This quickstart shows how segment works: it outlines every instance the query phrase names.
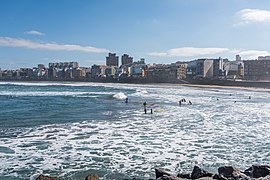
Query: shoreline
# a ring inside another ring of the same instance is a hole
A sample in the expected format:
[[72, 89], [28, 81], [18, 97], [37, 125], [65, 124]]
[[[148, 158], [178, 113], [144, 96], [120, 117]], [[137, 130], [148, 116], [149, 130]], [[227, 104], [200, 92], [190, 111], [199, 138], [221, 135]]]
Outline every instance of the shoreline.
[[[266, 92], [270, 92], [270, 81], [257, 82], [255, 81], [228, 81], [230, 80], [222, 81], [213, 81], [213, 83], [209, 83], [209, 81], [203, 81], [199, 80], [194, 82], [163, 82], [149, 82], [141, 81], [143, 82], [133, 81], [135, 82], [129, 81], [131, 82], [125, 81], [126, 82], [118, 81], [114, 82], [114, 81], [96, 81], [74, 80], [43, 80], [21, 79], [22, 80], [14, 79], [7, 79], [9, 80], [0, 79], [0, 82], [4, 82], [8, 83], [17, 82], [37, 83], [42, 82], [48, 83], [52, 82], [57, 83], [101, 83], [108, 84], [106, 83], [119, 84], [128, 84], [149, 85], [170, 86], [180, 86], [189, 87], [204, 88], [233, 89], [240, 89], [254, 91]], [[255, 86], [258, 85], [259, 83], [259, 86]]]

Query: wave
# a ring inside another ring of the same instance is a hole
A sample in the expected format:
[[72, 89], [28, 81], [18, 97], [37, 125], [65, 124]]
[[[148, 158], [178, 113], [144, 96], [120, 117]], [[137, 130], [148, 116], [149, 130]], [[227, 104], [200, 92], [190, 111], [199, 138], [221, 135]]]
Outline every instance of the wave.
[[124, 93], [120, 92], [115, 94], [114, 93], [113, 98], [121, 100], [128, 98], [127, 97]]
[[65, 96], [95, 96], [95, 97], [99, 95], [112, 95], [112, 93], [106, 92], [75, 92], [65, 91], [61, 92], [55, 91], [36, 91], [20, 92], [4, 91], [0, 91], [1, 96], [10, 96], [14, 97], [31, 96]]

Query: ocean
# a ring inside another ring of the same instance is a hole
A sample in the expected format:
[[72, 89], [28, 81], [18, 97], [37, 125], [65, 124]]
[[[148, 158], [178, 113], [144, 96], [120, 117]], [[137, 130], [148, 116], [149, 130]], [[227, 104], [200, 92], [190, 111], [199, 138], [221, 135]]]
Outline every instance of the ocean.
[[[17, 179], [34, 179], [40, 174], [60, 177], [64, 179], [83, 179], [89, 174], [94, 173], [107, 180], [140, 178], [141, 179], [155, 178], [155, 168], [160, 168], [173, 174], [187, 172], [191, 172], [194, 165], [198, 165], [214, 174], [220, 166], [231, 165], [243, 170], [254, 164], [270, 164], [270, 89], [218, 87], [197, 87], [163, 84], [148, 85], [128, 84], [116, 84], [65, 82], [0, 82], [0, 179], [10, 180]], [[147, 113], [144, 112], [143, 102], [147, 102]], [[179, 105], [179, 100], [183, 99], [187, 100]], [[188, 105], [188, 101], [192, 101], [192, 105]], [[127, 96], [128, 103], [124, 102]]]

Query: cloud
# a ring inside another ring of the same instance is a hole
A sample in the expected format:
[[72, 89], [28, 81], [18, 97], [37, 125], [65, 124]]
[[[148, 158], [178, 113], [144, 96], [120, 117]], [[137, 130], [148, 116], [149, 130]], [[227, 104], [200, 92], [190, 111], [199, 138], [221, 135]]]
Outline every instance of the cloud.
[[240, 51], [238, 54], [244, 58], [241, 59], [256, 59], [260, 56], [269, 56], [270, 54], [270, 52], [266, 51], [252, 50], [249, 50], [245, 51]]
[[49, 50], [52, 51], [71, 51], [90, 52], [101, 53], [105, 52], [109, 52], [109, 50], [102, 48], [97, 48], [89, 46], [84, 46], [69, 44], [64, 44], [36, 42], [30, 40], [14, 38], [6, 37], [0, 37], [0, 46], [7, 47], [17, 47], [31, 49]]
[[239, 25], [244, 24], [246, 24], [254, 22], [265, 23], [269, 23], [270, 21], [270, 11], [265, 10], [253, 9], [244, 9], [238, 12], [237, 11], [237, 15], [240, 19], [240, 21]]
[[41, 36], [45, 34], [43, 33], [38, 31], [32, 30], [30, 31], [25, 32], [25, 34], [33, 35], [37, 35]]
[[181, 48], [176, 48], [170, 49], [165, 52], [152, 52], [147, 55], [149, 55], [153, 56], [166, 57], [185, 57], [200, 56], [209, 55], [213, 54], [222, 53], [230, 50], [227, 48], [203, 48], [187, 47], [183, 47]]

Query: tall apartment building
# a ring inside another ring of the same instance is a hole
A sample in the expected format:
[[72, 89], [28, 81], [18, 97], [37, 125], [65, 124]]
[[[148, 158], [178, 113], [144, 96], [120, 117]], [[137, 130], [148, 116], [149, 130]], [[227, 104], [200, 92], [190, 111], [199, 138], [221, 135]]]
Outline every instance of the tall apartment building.
[[244, 63], [244, 78], [250, 80], [270, 80], [270, 60], [245, 60]]
[[213, 77], [213, 59], [199, 59], [195, 62], [197, 63], [196, 66], [196, 76], [198, 77], [209, 78]]
[[124, 54], [123, 54], [121, 58], [121, 65], [124, 65], [133, 63], [133, 57], [128, 56], [130, 55]]
[[218, 77], [222, 75], [223, 75], [223, 59], [221, 58], [217, 58], [219, 59], [213, 59], [213, 75], [214, 77]]
[[106, 56], [106, 66], [117, 66], [118, 68], [119, 64], [119, 57], [115, 55], [117, 54], [115, 53], [110, 53], [109, 53], [107, 58]]

